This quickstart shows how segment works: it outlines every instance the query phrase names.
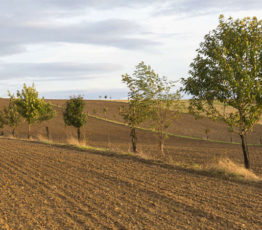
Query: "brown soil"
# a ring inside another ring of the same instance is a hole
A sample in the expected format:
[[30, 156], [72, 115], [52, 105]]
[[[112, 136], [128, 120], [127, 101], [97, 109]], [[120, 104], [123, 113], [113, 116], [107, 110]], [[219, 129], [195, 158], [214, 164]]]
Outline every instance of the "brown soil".
[[[0, 139], [0, 229], [138, 229], [262, 229], [262, 182], [244, 182], [225, 179], [221, 177], [186, 169], [183, 165], [198, 165], [203, 166], [213, 162], [220, 158], [228, 157], [238, 164], [243, 164], [241, 145], [235, 144], [217, 143], [204, 140], [196, 140], [170, 136], [166, 143], [166, 157], [161, 156], [158, 150], [158, 142], [156, 134], [149, 131], [138, 130], [138, 146], [139, 154], [145, 158], [158, 159], [180, 165], [175, 167], [157, 163], [151, 160], [143, 160], [136, 157], [79, 150], [16, 140]], [[130, 150], [129, 129], [124, 125], [101, 120], [100, 118], [123, 122], [119, 112], [119, 107], [126, 104], [122, 102], [100, 101], [86, 101], [86, 109], [88, 114], [99, 118], [89, 117], [87, 124], [82, 130], [82, 139], [84, 143], [92, 146], [109, 148], [114, 151], [122, 151], [126, 152]], [[183, 114], [169, 129], [169, 133], [201, 138], [205, 139], [205, 129], [210, 128], [209, 138], [224, 141], [230, 141], [230, 134], [224, 124], [206, 119], [196, 121], [190, 114]], [[64, 143], [76, 136], [76, 129], [72, 127], [65, 127], [62, 117], [64, 100], [50, 100], [57, 111], [57, 115], [54, 119], [32, 126], [32, 135], [34, 139], [42, 139], [46, 137], [45, 127], [49, 127], [52, 142]], [[250, 146], [251, 169], [258, 175], [262, 177], [262, 146]], [[253, 134], [248, 137], [249, 143], [259, 144], [262, 133], [262, 125], [257, 125]], [[16, 129], [16, 138], [27, 138], [27, 128], [25, 122]], [[7, 127], [3, 129], [5, 138], [11, 134], [11, 129]], [[8, 104], [8, 100], [0, 98], [0, 108]], [[239, 141], [238, 135], [233, 135], [233, 141]], [[107, 114], [103, 113], [104, 106], [108, 108]], [[143, 125], [148, 128], [148, 123]]]
[[[135, 157], [91, 151], [81, 151], [68, 147], [58, 147], [49, 145], [16, 140], [0, 139], [0, 229], [137, 229], [262, 229], [262, 184], [258, 182], [254, 183], [232, 181], [188, 170], [178, 167], [174, 167]], [[198, 151], [201, 146], [196, 144], [195, 152], [199, 155]], [[214, 150], [220, 147], [214, 146]], [[192, 146], [192, 142], [187, 144]]]

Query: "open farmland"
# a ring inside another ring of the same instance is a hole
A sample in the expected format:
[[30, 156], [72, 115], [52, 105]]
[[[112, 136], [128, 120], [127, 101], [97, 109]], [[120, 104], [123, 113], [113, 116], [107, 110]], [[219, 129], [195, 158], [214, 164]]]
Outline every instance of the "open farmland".
[[143, 160], [135, 157], [100, 152], [88, 150], [79, 151], [71, 147], [62, 147], [17, 140], [0, 139], [0, 153], [1, 157], [0, 166], [0, 229], [137, 229], [262, 229], [262, 184], [258, 182], [241, 182], [227, 180], [178, 167], [174, 167], [147, 160]]
[[[0, 229], [185, 229], [262, 229], [262, 181], [255, 182], [226, 177], [222, 175], [199, 169], [215, 162], [221, 158], [228, 158], [238, 164], [243, 165], [243, 159], [241, 145], [234, 143], [229, 143], [231, 137], [225, 125], [220, 122], [214, 122], [208, 119], [196, 120], [189, 114], [183, 114], [167, 131], [172, 134], [166, 142], [166, 158], [162, 157], [158, 150], [157, 135], [149, 130], [150, 124], [142, 124], [143, 128], [138, 130], [138, 156], [126, 154], [130, 149], [129, 136], [129, 128], [123, 124], [123, 120], [119, 114], [119, 107], [126, 104], [120, 102], [102, 101], [86, 101], [86, 110], [89, 115], [88, 122], [82, 130], [82, 139], [85, 144], [92, 146], [106, 148], [106, 150], [97, 150], [76, 148], [68, 145], [60, 145], [54, 143], [75, 143], [76, 131], [74, 127], [65, 127], [62, 117], [64, 100], [50, 100], [57, 112], [57, 117], [39, 124], [32, 125], [32, 135], [34, 139], [45, 139], [45, 127], [49, 127], [52, 144], [46, 144], [5, 138], [11, 135], [11, 130], [7, 126], [3, 129], [4, 135], [0, 140]], [[254, 133], [249, 136], [248, 142], [256, 145], [249, 146], [252, 171], [258, 176], [262, 177], [262, 147], [259, 142], [262, 135], [262, 125], [256, 125]], [[27, 132], [26, 124], [22, 123], [16, 131], [16, 138], [26, 138]], [[206, 141], [205, 128], [210, 128], [209, 139], [223, 142]], [[9, 100], [1, 99], [0, 106], [7, 105]], [[234, 134], [232, 138], [234, 142], [239, 142], [239, 138]], [[107, 113], [102, 112], [104, 107], [108, 108]]]

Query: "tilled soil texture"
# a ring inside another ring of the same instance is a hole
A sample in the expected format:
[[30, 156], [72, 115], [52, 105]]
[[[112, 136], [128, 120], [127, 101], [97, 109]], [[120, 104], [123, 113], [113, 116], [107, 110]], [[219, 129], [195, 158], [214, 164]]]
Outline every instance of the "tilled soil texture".
[[74, 149], [67, 147], [62, 147], [17, 140], [0, 139], [0, 229], [130, 229], [245, 229], [262, 229], [262, 185], [259, 181], [251, 183], [232, 181], [195, 172], [191, 170], [187, 170], [129, 156]]

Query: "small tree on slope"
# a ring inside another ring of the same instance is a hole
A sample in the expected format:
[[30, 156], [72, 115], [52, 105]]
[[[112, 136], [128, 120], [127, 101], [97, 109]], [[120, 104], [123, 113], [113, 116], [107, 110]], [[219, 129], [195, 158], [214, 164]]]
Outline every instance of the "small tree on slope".
[[[256, 17], [233, 20], [231, 17], [225, 20], [222, 14], [219, 19], [219, 24], [217, 28], [206, 35], [204, 40], [197, 51], [197, 56], [191, 64], [190, 77], [183, 80], [184, 86], [184, 91], [192, 95], [190, 106], [190, 110], [195, 113], [205, 113], [209, 118], [222, 120], [231, 128], [240, 135], [242, 146], [245, 167], [250, 169], [250, 163], [246, 136], [248, 132], [252, 131], [254, 124], [260, 119], [262, 112], [262, 20], [258, 21]], [[219, 110], [216, 106], [217, 101], [224, 105], [224, 111]], [[232, 110], [226, 108], [233, 108]]]
[[21, 116], [18, 110], [18, 108], [15, 102], [15, 100], [14, 96], [9, 93], [10, 99], [8, 107], [4, 107], [3, 116], [4, 116], [4, 120], [5, 124], [11, 127], [12, 128], [12, 132], [13, 138], [15, 135], [15, 130], [21, 121]]
[[137, 126], [145, 120], [147, 115], [148, 108], [148, 104], [144, 101], [143, 101], [142, 97], [137, 90], [136, 82], [134, 78], [131, 77], [127, 74], [123, 75], [122, 76], [122, 81], [127, 84], [127, 85], [129, 89], [128, 98], [129, 98], [128, 105], [127, 107], [123, 106], [120, 109], [120, 114], [128, 125], [130, 129], [130, 133], [132, 148], [132, 150], [135, 154], [137, 151], [137, 134], [136, 130]]
[[64, 111], [63, 116], [65, 124], [69, 126], [73, 126], [77, 128], [77, 132], [78, 142], [80, 142], [81, 132], [80, 128], [85, 125], [85, 124], [87, 120], [87, 116], [85, 112], [84, 111], [84, 102], [82, 97], [80, 96], [77, 97], [75, 97], [69, 98], [71, 99], [66, 102], [66, 107]]
[[160, 78], [154, 71], [151, 67], [144, 64], [144, 62], [142, 62], [137, 65], [132, 77], [126, 74], [122, 76], [122, 81], [128, 85], [129, 89], [129, 106], [127, 110], [123, 114], [124, 118], [128, 123], [131, 130], [130, 136], [132, 141], [133, 149], [134, 151], [134, 141], [136, 144], [136, 126], [141, 123], [147, 119], [151, 120], [153, 129], [158, 133], [159, 141], [159, 147], [162, 153], [164, 153], [164, 142], [167, 137], [166, 130], [172, 122], [178, 113], [170, 110], [173, 109], [179, 110], [177, 103], [180, 97], [179, 92], [172, 92], [172, 88], [174, 87], [174, 82], [168, 81], [166, 77]]
[[35, 88], [33, 84], [32, 87], [27, 87], [25, 83], [24, 86], [22, 90], [21, 91], [17, 91], [17, 98], [15, 98], [15, 103], [17, 106], [19, 112], [23, 118], [27, 121], [28, 125], [28, 139], [30, 139], [31, 135], [30, 133], [31, 125], [38, 121], [39, 122], [50, 119], [55, 115], [55, 112], [52, 107], [51, 104], [44, 101], [44, 98], [38, 98], [38, 93]]

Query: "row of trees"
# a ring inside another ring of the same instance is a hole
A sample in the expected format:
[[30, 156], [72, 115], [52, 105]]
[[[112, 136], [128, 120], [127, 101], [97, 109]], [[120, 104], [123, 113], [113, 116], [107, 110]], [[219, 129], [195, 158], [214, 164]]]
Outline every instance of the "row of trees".
[[[236, 132], [241, 138], [245, 167], [250, 169], [250, 162], [247, 141], [247, 133], [252, 132], [254, 125], [260, 120], [262, 113], [262, 20], [258, 21], [256, 17], [233, 20], [231, 17], [226, 20], [222, 14], [219, 19], [219, 23], [218, 27], [205, 36], [204, 40], [197, 51], [197, 55], [191, 64], [188, 78], [182, 78], [183, 87], [180, 88], [180, 93], [184, 92], [191, 96], [189, 110], [198, 118], [204, 115], [214, 120], [220, 120], [224, 121], [232, 132]], [[149, 67], [142, 62], [137, 66], [133, 76], [123, 75], [122, 80], [129, 87], [129, 105], [128, 109], [123, 111], [123, 115], [130, 128], [130, 134], [134, 153], [136, 150], [136, 144], [137, 138], [136, 131], [136, 127], [141, 123], [147, 119], [151, 120], [159, 136], [161, 150], [163, 153], [163, 147], [165, 136], [164, 132], [169, 125], [173, 118], [170, 114], [171, 109], [179, 98], [179, 92], [171, 93], [171, 89], [175, 86], [165, 78], [161, 78]], [[224, 112], [217, 108], [217, 103], [223, 104]], [[177, 107], [174, 110], [179, 111]]]
[[[44, 121], [49, 120], [54, 117], [56, 113], [53, 107], [50, 103], [45, 101], [44, 98], [39, 98], [38, 93], [33, 84], [32, 87], [27, 87], [25, 83], [21, 91], [17, 91], [16, 97], [9, 92], [10, 102], [9, 100], [9, 105], [4, 107], [3, 111], [0, 111], [0, 127], [3, 128], [5, 124], [12, 128], [12, 135], [15, 136], [15, 130], [24, 118], [28, 125], [28, 130], [27, 135], [29, 140], [31, 137], [31, 127], [34, 123], [38, 122], [40, 123]], [[66, 107], [63, 114], [64, 121], [66, 125], [73, 126], [77, 128], [78, 141], [80, 141], [80, 135], [81, 137], [80, 128], [86, 123], [87, 115], [84, 111], [84, 102], [82, 96], [73, 97], [66, 102]], [[48, 127], [47, 128], [47, 132], [49, 132]]]

